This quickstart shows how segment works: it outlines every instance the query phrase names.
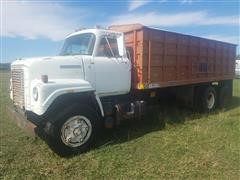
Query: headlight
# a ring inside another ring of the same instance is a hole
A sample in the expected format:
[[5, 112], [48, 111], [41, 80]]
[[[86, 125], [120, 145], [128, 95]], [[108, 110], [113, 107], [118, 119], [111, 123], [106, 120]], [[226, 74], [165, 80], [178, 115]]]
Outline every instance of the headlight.
[[38, 99], [38, 91], [37, 87], [34, 87], [33, 90], [33, 98], [36, 102]]

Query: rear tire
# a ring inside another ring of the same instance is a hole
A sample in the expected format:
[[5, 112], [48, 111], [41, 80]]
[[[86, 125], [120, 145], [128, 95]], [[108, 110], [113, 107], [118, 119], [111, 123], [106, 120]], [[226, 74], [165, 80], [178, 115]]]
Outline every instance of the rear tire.
[[218, 107], [221, 109], [225, 108], [229, 102], [231, 98], [231, 88], [229, 86], [225, 85], [222, 87], [220, 87], [218, 95]]
[[216, 92], [214, 87], [210, 86], [203, 86], [198, 89], [197, 98], [196, 96], [198, 110], [201, 112], [209, 112], [213, 110], [214, 108], [215, 110], [216, 104]]
[[58, 154], [62, 156], [70, 155], [78, 153], [82, 153], [88, 151], [94, 145], [99, 133], [101, 126], [101, 121], [100, 117], [97, 112], [86, 106], [82, 106], [78, 105], [74, 105], [64, 110], [57, 115], [54, 122], [52, 126], [52, 133], [50, 139], [50, 145], [54, 151]]

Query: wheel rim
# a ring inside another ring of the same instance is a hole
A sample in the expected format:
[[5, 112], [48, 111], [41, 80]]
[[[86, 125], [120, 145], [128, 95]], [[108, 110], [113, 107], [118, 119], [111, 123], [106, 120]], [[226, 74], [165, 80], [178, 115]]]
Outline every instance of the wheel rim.
[[207, 97], [207, 105], [208, 109], [212, 109], [215, 103], [215, 97], [213, 92], [210, 92]]
[[61, 131], [61, 138], [64, 144], [71, 147], [77, 147], [82, 145], [87, 142], [90, 137], [92, 133], [92, 127], [91, 123], [89, 119], [83, 116], [79, 115], [69, 118], [63, 125]]

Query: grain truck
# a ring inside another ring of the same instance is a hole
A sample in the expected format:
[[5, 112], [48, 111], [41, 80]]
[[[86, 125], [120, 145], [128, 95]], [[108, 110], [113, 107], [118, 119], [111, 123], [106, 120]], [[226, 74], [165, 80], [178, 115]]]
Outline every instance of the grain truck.
[[82, 29], [67, 36], [59, 56], [32, 58], [17, 60], [11, 64], [11, 80], [10, 95], [17, 113], [27, 121], [44, 130], [52, 147], [59, 152], [64, 153], [84, 152], [92, 146], [104, 126], [110, 128], [120, 124], [122, 120], [132, 118], [140, 118], [144, 113], [146, 106], [166, 92], [174, 92], [175, 96], [191, 107], [203, 112], [211, 111], [216, 107], [223, 107], [232, 95], [232, 81], [234, 77], [236, 45], [228, 43], [152, 28], [139, 24], [111, 26], [107, 29], [96, 28], [92, 29]]

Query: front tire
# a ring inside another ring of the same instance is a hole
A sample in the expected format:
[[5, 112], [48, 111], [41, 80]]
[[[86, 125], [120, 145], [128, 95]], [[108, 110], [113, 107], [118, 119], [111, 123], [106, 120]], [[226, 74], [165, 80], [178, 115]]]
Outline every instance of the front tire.
[[99, 133], [101, 127], [100, 118], [97, 112], [90, 108], [91, 107], [77, 105], [73, 105], [72, 107], [64, 110], [56, 116], [53, 125], [52, 135], [50, 139], [50, 144], [53, 150], [57, 153], [62, 156], [85, 152], [91, 148], [94, 145]]

